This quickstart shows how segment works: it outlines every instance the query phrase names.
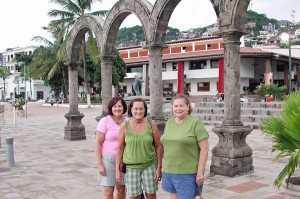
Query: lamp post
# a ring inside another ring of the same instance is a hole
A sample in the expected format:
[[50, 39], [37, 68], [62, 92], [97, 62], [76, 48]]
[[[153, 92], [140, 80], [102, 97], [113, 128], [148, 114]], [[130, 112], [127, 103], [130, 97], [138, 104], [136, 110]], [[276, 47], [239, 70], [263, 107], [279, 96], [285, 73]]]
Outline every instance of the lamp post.
[[292, 90], [291, 86], [292, 88], [292, 80], [291, 67], [292, 69], [291, 64], [292, 66], [291, 57], [291, 36], [290, 25], [288, 22], [288, 35], [289, 35], [288, 39], [289, 55], [289, 76], [288, 74], [289, 82], [289, 92], [290, 94]]
[[26, 82], [26, 66], [25, 62], [20, 62], [18, 63], [19, 65], [22, 64], [24, 65], [24, 87], [25, 95], [24, 93], [25, 103], [25, 108], [26, 106], [25, 111], [25, 116], [27, 119], [27, 108], [28, 110], [27, 103], [27, 97]]
[[289, 23], [288, 26], [288, 33], [282, 33], [281, 38], [283, 41], [287, 41], [288, 45], [289, 53], [289, 62], [288, 77], [289, 84], [288, 88], [289, 86], [288, 90], [289, 88], [289, 92], [290, 94], [292, 90], [291, 86], [292, 88], [292, 77], [291, 70], [292, 66], [291, 68], [292, 63], [291, 58], [291, 43], [290, 30]]
[[27, 111], [28, 107], [27, 106], [27, 97], [26, 82], [26, 67], [25, 62], [23, 62], [24, 64], [24, 79], [25, 87], [24, 85], [25, 89], [24, 87], [25, 91], [25, 96], [24, 94], [25, 100], [25, 105], [26, 109], [25, 110], [25, 116], [27, 119]]

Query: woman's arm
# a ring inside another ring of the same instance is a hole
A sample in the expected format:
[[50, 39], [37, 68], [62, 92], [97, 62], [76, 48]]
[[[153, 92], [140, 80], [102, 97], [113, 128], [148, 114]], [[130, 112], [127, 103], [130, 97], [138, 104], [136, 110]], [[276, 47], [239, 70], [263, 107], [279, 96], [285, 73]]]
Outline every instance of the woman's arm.
[[96, 132], [96, 137], [95, 150], [97, 163], [98, 171], [100, 175], [105, 176], [106, 174], [102, 159], [102, 148], [105, 137], [105, 134], [99, 131]]
[[204, 180], [204, 175], [205, 167], [207, 160], [208, 156], [208, 152], [209, 148], [208, 139], [204, 139], [200, 141], [199, 140], [198, 145], [200, 149], [199, 157], [198, 168], [196, 180], [197, 184], [199, 185], [203, 184]]
[[124, 150], [125, 144], [125, 132], [126, 134], [125, 122], [123, 122], [121, 126], [120, 126], [118, 138], [118, 144], [116, 158], [116, 164], [115, 168], [116, 172], [116, 180], [117, 182], [121, 182], [122, 181], [122, 177], [121, 173], [119, 169], [119, 166], [121, 162]]
[[157, 169], [155, 175], [155, 180], [157, 181], [161, 180], [161, 176], [162, 160], [162, 146], [160, 140], [160, 133], [156, 124], [153, 120], [152, 122], [152, 132], [155, 145], [157, 160]]

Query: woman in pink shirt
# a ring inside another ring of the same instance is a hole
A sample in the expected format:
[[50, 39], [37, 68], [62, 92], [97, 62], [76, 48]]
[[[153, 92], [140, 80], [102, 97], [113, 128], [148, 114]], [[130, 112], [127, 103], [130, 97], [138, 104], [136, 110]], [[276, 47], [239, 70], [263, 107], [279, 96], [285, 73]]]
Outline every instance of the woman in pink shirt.
[[120, 124], [122, 124], [125, 120], [124, 114], [127, 112], [127, 106], [124, 100], [120, 97], [113, 97], [110, 101], [108, 105], [108, 116], [102, 118], [99, 122], [97, 127], [96, 138], [96, 144], [95, 148], [98, 170], [98, 183], [103, 186], [103, 199], [113, 199], [113, 195], [115, 187], [117, 191], [117, 199], [125, 199], [126, 195], [125, 190], [124, 181], [120, 182], [116, 182], [115, 171], [115, 163], [118, 141], [118, 135]]

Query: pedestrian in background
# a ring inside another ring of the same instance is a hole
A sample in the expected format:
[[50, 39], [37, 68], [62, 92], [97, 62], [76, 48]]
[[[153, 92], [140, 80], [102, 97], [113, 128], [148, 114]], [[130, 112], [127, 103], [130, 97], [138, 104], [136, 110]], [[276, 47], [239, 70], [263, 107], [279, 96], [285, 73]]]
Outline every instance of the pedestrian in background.
[[130, 197], [130, 199], [140, 199], [144, 191], [147, 199], [156, 199], [156, 193], [158, 189], [158, 183], [161, 179], [162, 148], [160, 141], [160, 134], [157, 126], [155, 122], [147, 118], [147, 105], [143, 99], [139, 98], [135, 98], [130, 103], [128, 109], [129, 120], [123, 123], [120, 128], [118, 147], [116, 162], [116, 180], [120, 183], [122, 179], [120, 170], [118, 165], [123, 161], [126, 165], [125, 182], [127, 193]]
[[127, 119], [124, 115], [127, 111], [127, 106], [124, 100], [120, 97], [114, 97], [109, 101], [108, 108], [108, 116], [102, 118], [99, 122], [97, 127], [96, 136], [96, 143], [95, 148], [98, 170], [98, 183], [103, 186], [103, 199], [113, 199], [113, 194], [116, 186], [117, 193], [116, 199], [125, 199], [126, 196], [124, 182], [116, 182], [115, 169], [116, 155], [117, 149], [119, 129], [121, 124]]
[[177, 95], [171, 100], [172, 110], [174, 116], [167, 121], [166, 124], [163, 135], [161, 137], [161, 142], [163, 146], [164, 152], [162, 168], [162, 189], [170, 193], [171, 199], [192, 199], [197, 196], [201, 196], [203, 187], [205, 166], [207, 161], [208, 153], [208, 133], [203, 124], [197, 117], [190, 115], [192, 111], [191, 104], [188, 98], [184, 95]]

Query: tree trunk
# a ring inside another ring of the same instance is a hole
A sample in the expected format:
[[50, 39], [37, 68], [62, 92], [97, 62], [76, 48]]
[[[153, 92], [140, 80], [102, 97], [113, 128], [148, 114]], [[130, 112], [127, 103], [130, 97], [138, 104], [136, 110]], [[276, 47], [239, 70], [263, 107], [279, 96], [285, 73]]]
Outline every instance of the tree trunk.
[[114, 96], [118, 96], [119, 90], [119, 86], [117, 85], [113, 88], [115, 88]]
[[87, 96], [86, 94], [87, 98], [87, 104], [90, 109], [91, 105], [90, 94], [88, 87], [87, 75], [86, 66], [86, 43], [85, 38], [84, 36], [83, 43], [84, 47], [83, 54], [83, 60], [84, 76], [84, 91], [85, 89]]
[[66, 76], [66, 72], [65, 67], [62, 67], [62, 73], [64, 85], [63, 84], [64, 90], [63, 91], [65, 99], [66, 97], [67, 99], [68, 93], [68, 87], [69, 89], [68, 84], [68, 80]]
[[[30, 99], [32, 99], [32, 85], [31, 84], [32, 82], [31, 77], [29, 81], [30, 81]], [[27, 96], [27, 98], [28, 98], [28, 97]]]
[[2, 97], [2, 100], [5, 100], [6, 90], [5, 78], [3, 78], [4, 86], [4, 93]]

